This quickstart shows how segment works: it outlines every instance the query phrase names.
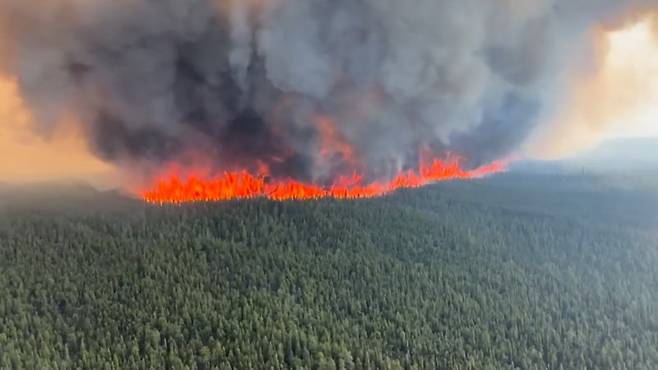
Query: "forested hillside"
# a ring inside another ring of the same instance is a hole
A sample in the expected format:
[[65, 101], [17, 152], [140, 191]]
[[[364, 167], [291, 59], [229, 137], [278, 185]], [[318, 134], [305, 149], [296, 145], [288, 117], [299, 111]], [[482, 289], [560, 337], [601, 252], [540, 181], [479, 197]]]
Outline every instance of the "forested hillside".
[[511, 174], [484, 181], [446, 183], [378, 199], [355, 201], [273, 202], [262, 200], [160, 207], [150, 206], [109, 194], [72, 199], [61, 196], [46, 206], [15, 204], [0, 208], [0, 369], [647, 369], [658, 369], [658, 209], [653, 195], [611, 188], [585, 177], [520, 176]]

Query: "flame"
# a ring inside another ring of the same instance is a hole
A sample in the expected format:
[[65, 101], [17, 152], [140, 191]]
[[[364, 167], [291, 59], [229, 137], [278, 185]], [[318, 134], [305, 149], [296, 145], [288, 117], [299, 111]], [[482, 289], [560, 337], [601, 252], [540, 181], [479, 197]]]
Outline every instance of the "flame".
[[338, 131], [334, 122], [330, 117], [324, 116], [319, 116], [314, 119], [320, 138], [320, 145], [321, 143], [320, 153], [323, 158], [329, 158], [335, 155], [339, 155], [342, 160], [351, 164], [355, 164], [354, 152], [350, 144], [342, 133]]
[[276, 201], [295, 200], [309, 200], [325, 198], [346, 199], [355, 199], [370, 198], [389, 194], [400, 189], [421, 187], [435, 182], [458, 179], [470, 179], [479, 178], [506, 170], [506, 161], [499, 161], [471, 170], [463, 170], [460, 158], [453, 157], [446, 160], [421, 160], [418, 171], [410, 170], [401, 172], [390, 181], [365, 182], [362, 175], [355, 173], [350, 176], [340, 176], [330, 187], [288, 179], [269, 180], [265, 172], [255, 175], [245, 170], [228, 172], [215, 176], [206, 176], [194, 174], [184, 177], [175, 170], [157, 179], [151, 188], [140, 192], [141, 198], [148, 202], [158, 204], [194, 202], [209, 202], [256, 198], [261, 197]]

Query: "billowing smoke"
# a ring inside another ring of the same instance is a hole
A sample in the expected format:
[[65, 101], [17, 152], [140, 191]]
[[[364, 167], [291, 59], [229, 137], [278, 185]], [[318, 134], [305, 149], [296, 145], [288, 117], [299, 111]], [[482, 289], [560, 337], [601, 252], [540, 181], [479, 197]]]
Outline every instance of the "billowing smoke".
[[620, 16], [656, 2], [651, 1], [585, 0], [187, 0], [0, 0], [0, 51], [2, 72], [18, 79], [20, 91], [42, 129], [47, 131], [64, 116], [74, 116], [80, 122], [94, 152], [107, 161], [147, 168], [169, 162], [204, 161], [219, 169], [268, 167], [273, 175], [322, 181], [354, 168], [374, 178], [417, 165], [419, 151], [460, 154], [471, 167], [513, 154], [535, 128], [561, 86], [560, 77], [570, 61], [587, 56], [586, 33], [595, 24], [615, 21]]

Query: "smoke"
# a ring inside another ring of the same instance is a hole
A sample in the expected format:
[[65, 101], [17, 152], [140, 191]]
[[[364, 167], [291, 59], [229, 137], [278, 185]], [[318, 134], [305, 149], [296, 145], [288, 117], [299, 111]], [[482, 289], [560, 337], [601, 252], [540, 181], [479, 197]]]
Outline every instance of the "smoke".
[[654, 5], [655, 1], [461, 0], [185, 0], [52, 0], [48, 1], [0, 0], [0, 67], [4, 74], [17, 77], [21, 94], [43, 133], [51, 131], [65, 114], [76, 116], [94, 153], [106, 161], [147, 170], [171, 161], [185, 165], [202, 161], [216, 169], [268, 167], [272, 175], [323, 181], [347, 170], [358, 170], [371, 177], [382, 177], [416, 165], [419, 151], [428, 150], [440, 155], [451, 153], [463, 156], [471, 167], [514, 154], [553, 108], [573, 61], [587, 58], [587, 33], [594, 25], [615, 22], [633, 11]]

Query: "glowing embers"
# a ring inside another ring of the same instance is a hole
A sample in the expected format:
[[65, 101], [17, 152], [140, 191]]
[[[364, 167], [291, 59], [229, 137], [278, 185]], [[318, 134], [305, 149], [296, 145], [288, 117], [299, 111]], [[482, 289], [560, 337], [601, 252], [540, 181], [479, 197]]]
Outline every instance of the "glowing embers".
[[411, 170], [402, 172], [389, 181], [377, 182], [367, 182], [358, 174], [340, 177], [330, 186], [325, 187], [315, 184], [305, 183], [289, 179], [269, 179], [264, 175], [255, 175], [245, 171], [228, 172], [212, 177], [207, 177], [191, 175], [183, 177], [172, 173], [157, 179], [152, 187], [139, 193], [146, 202], [163, 204], [169, 203], [226, 201], [236, 199], [245, 199], [261, 197], [279, 201], [290, 200], [307, 200], [325, 198], [348, 199], [370, 198], [385, 195], [399, 189], [420, 187], [434, 182], [458, 179], [472, 179], [503, 171], [506, 167], [505, 162], [496, 162], [471, 170], [463, 170], [458, 159], [441, 160], [435, 159], [430, 161], [422, 161], [418, 171]]

